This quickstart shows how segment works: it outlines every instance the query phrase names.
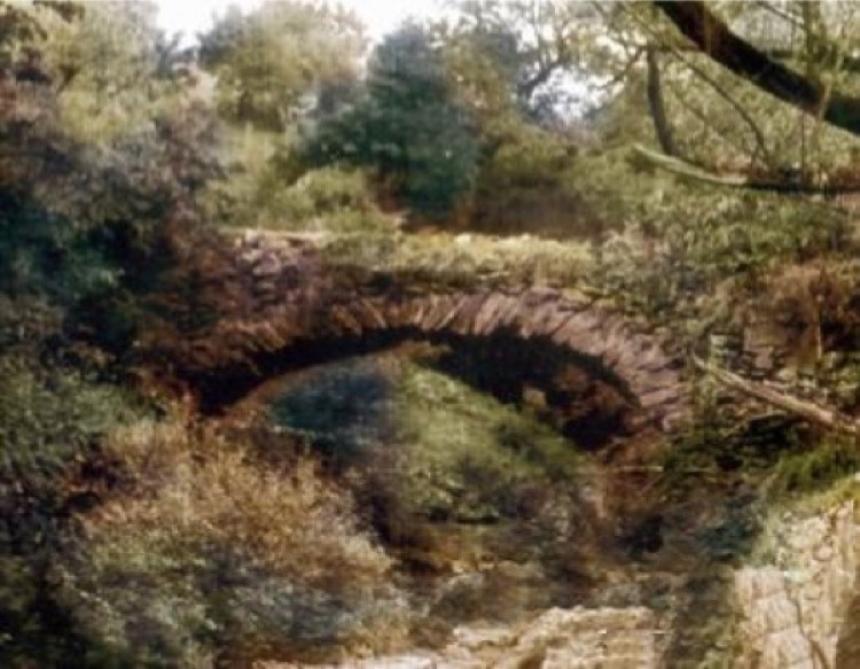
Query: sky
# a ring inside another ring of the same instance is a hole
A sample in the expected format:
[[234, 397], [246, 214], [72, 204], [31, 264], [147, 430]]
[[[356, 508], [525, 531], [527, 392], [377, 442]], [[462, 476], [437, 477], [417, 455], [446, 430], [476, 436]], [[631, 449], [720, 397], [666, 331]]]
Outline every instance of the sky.
[[[159, 7], [159, 24], [170, 33], [185, 32], [185, 44], [192, 44], [195, 33], [204, 32], [211, 26], [213, 13], [222, 14], [231, 3], [248, 10], [260, 4], [262, 0], [155, 0]], [[368, 28], [370, 38], [377, 41], [381, 36], [390, 32], [409, 16], [426, 17], [438, 12], [437, 0], [340, 0], [339, 5], [356, 12]]]

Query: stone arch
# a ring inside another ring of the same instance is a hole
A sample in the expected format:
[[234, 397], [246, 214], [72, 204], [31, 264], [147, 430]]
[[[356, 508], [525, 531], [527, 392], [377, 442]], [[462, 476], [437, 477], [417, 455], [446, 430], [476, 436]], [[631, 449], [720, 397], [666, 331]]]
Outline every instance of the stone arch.
[[205, 265], [197, 268], [198, 297], [212, 313], [203, 326], [166, 337], [162, 331], [141, 348], [157, 353], [160, 364], [192, 388], [205, 412], [225, 407], [274, 375], [310, 364], [389, 347], [405, 340], [423, 339], [461, 349], [508, 351], [498, 358], [500, 367], [517, 358], [542, 370], [521, 367], [543, 383], [553, 403], [575, 414], [576, 407], [603, 395], [611, 409], [601, 415], [632, 432], [648, 424], [665, 430], [688, 413], [688, 404], [679, 361], [668, 355], [654, 336], [638, 323], [584, 300], [571, 299], [556, 289], [411, 290], [395, 281], [362, 282], [333, 275], [305, 245], [277, 245], [263, 238], [253, 238], [213, 252]]

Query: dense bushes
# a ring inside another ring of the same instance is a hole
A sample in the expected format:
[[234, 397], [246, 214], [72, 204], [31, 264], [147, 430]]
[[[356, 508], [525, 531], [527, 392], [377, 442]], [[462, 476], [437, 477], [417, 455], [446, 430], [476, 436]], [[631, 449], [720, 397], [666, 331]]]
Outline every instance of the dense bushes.
[[87, 490], [72, 485], [71, 481], [78, 472], [98, 456], [98, 439], [115, 426], [140, 415], [141, 409], [127, 392], [112, 386], [94, 383], [73, 372], [49, 370], [19, 354], [0, 357], [0, 526], [0, 617], [3, 633], [0, 637], [0, 662], [11, 667], [28, 666], [35, 661], [42, 667], [62, 666], [66, 655], [82, 642], [73, 628], [68, 627], [67, 613], [54, 597], [56, 584], [51, 575], [59, 559], [74, 545], [72, 513], [93, 504], [94, 498]]
[[204, 205], [217, 223], [230, 227], [261, 228], [279, 231], [321, 233], [351, 233], [368, 234], [393, 231], [394, 225], [393, 218], [383, 214], [373, 196], [373, 189], [362, 171], [326, 167], [305, 173], [292, 184], [287, 185], [277, 167], [277, 156], [255, 169], [247, 163], [231, 181], [212, 184], [203, 197]]
[[[348, 496], [320, 480], [308, 459], [289, 469], [257, 466], [240, 444], [231, 445], [215, 435], [196, 440], [180, 424], [138, 423], [114, 433], [105, 448], [129, 480], [127, 491], [83, 517], [86, 538], [73, 560], [64, 562], [62, 600], [84, 635], [132, 666], [210, 666], [214, 663], [243, 667], [256, 658], [321, 658], [341, 647], [361, 642], [383, 647], [397, 640], [395, 616], [401, 614], [398, 592], [387, 584], [391, 560], [358, 529]], [[386, 635], [373, 634], [377, 625], [386, 625]]]
[[[577, 169], [580, 186], [595, 205], [607, 212], [607, 216], [623, 225], [623, 230], [610, 236], [597, 248], [598, 270], [593, 276], [597, 284], [635, 310], [655, 315], [667, 309], [685, 308], [697, 299], [712, 292], [720, 282], [730, 278], [754, 277], [767, 271], [778, 263], [797, 262], [844, 247], [848, 233], [845, 214], [817, 203], [746, 191], [681, 183], [669, 177], [651, 172], [640, 173], [638, 168], [612, 153], [584, 159]], [[624, 188], [611, 185], [624, 183]]]

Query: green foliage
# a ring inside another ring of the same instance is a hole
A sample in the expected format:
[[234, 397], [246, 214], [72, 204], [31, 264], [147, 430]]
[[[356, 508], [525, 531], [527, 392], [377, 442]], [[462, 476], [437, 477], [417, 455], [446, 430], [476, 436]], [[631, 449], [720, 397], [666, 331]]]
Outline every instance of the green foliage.
[[485, 232], [501, 234], [522, 233], [539, 234], [561, 239], [601, 239], [610, 229], [618, 227], [618, 220], [612, 218], [587, 184], [579, 180], [579, 150], [574, 142], [533, 124], [528, 124], [516, 116], [509, 114], [485, 123], [482, 128], [483, 151], [471, 206], [472, 226]]
[[152, 121], [154, 117], [176, 107], [180, 90], [179, 82], [171, 70], [172, 65], [180, 59], [180, 55], [156, 26], [156, 6], [143, 2], [89, 3], [79, 20], [65, 23], [44, 10], [38, 14], [46, 29], [45, 36], [40, 46], [45, 67], [55, 81], [61, 117], [65, 134], [85, 142], [106, 143], [121, 135], [138, 131]]
[[370, 360], [342, 364], [309, 376], [294, 388], [289, 388], [272, 404], [273, 421], [304, 433], [336, 468], [355, 467], [370, 474], [377, 493], [391, 495], [399, 513], [418, 518], [452, 519], [462, 522], [493, 522], [503, 517], [518, 517], [534, 489], [550, 481], [575, 477], [579, 459], [572, 447], [552, 430], [440, 373], [394, 361], [376, 362]]
[[302, 2], [270, 2], [245, 15], [235, 6], [218, 19], [210, 32], [201, 36], [200, 55], [201, 64], [218, 75], [218, 108], [225, 118], [235, 122], [249, 122], [261, 129], [285, 131], [304, 105], [324, 87], [341, 85], [356, 78], [359, 56], [363, 47], [362, 28], [354, 15], [342, 10], [333, 10], [321, 4]]
[[856, 443], [852, 439], [836, 436], [829, 436], [799, 452], [786, 453], [780, 460], [775, 471], [775, 479], [771, 489], [772, 494], [794, 495], [824, 490], [840, 479], [855, 474], [860, 468], [860, 455], [857, 451]]
[[205, 193], [206, 205], [221, 225], [246, 228], [250, 227], [280, 231], [346, 234], [373, 234], [393, 230], [393, 223], [390, 217], [382, 213], [375, 202], [365, 174], [361, 171], [327, 167], [310, 171], [289, 186], [284, 183], [278, 169], [272, 161], [256, 172], [247, 174], [242, 184], [236, 177], [227, 182], [215, 184]]
[[[0, 635], [0, 662], [11, 667], [43, 666], [60, 668], [81, 641], [69, 624], [65, 611], [55, 600], [50, 575], [57, 560], [74, 546], [68, 522], [71, 494], [63, 488], [66, 477], [95, 454], [97, 439], [124, 422], [138, 417], [143, 412], [127, 391], [112, 386], [88, 381], [75, 373], [28, 368], [19, 355], [0, 357], [0, 531], [0, 616], [3, 620], [3, 631]], [[82, 660], [81, 666], [91, 666]]]
[[304, 434], [312, 440], [317, 451], [342, 466], [353, 464], [373, 444], [389, 436], [386, 415], [393, 390], [392, 382], [383, 375], [375, 373], [372, 367], [358, 363], [335, 367], [327, 372], [315, 375], [311, 382], [288, 389], [286, 393], [275, 399], [269, 410], [274, 423]]
[[394, 195], [417, 213], [433, 218], [439, 218], [449, 213], [470, 188], [474, 179], [478, 149], [469, 116], [452, 98], [442, 57], [425, 30], [415, 25], [408, 25], [385, 39], [376, 49], [370, 62], [365, 91], [354, 104], [339, 113], [323, 119], [306, 143], [305, 160], [311, 165], [341, 163], [372, 168], [381, 182], [389, 187]]
[[741, 424], [737, 419], [719, 414], [714, 404], [708, 413], [698, 416], [698, 426], [687, 429], [675, 439], [663, 459], [663, 485], [671, 496], [680, 498], [697, 490], [702, 485], [731, 486], [734, 480], [758, 480], [776, 467], [783, 457], [807, 450], [808, 436], [801, 427], [778, 415], [766, 416]]
[[323, 231], [337, 233], [373, 233], [392, 229], [392, 221], [381, 212], [373, 200], [370, 188], [364, 173], [356, 170], [348, 171], [335, 168], [321, 168], [307, 173], [291, 186], [278, 194], [275, 205], [278, 217], [287, 222], [287, 229]]
[[[116, 304], [136, 308], [142, 290], [172, 258], [162, 245], [168, 227], [181, 217], [186, 226], [194, 220], [191, 198], [199, 185], [213, 174], [206, 134], [213, 127], [192, 109], [158, 104], [163, 92], [150, 61], [150, 34], [129, 6], [96, 7], [72, 25], [57, 21], [51, 13], [38, 10], [33, 15], [44, 29], [25, 51], [11, 50], [13, 77], [5, 68], [0, 87], [0, 262], [4, 269], [0, 284], [3, 313], [0, 323], [0, 476], [0, 665], [12, 667], [67, 667], [70, 656], [78, 666], [124, 666], [118, 659], [102, 655], [97, 639], [83, 640], [57, 595], [57, 567], [75, 553], [74, 513], [98, 497], [89, 491], [74, 489], [75, 479], [88, 469], [98, 479], [99, 444], [105, 433], [142, 413], [127, 390], [93, 380], [84, 369], [91, 353], [95, 362], [104, 358], [102, 352], [77, 350], [80, 369], [55, 368], [52, 361], [64, 355], [82, 303], [99, 304], [98, 318], [88, 323], [89, 331], [103, 336], [117, 318]], [[122, 353], [131, 340], [127, 335], [115, 352]], [[87, 104], [75, 110], [68, 104], [76, 99]], [[73, 42], [89, 35], [91, 43]], [[116, 71], [105, 65], [115, 60]], [[87, 107], [96, 98], [98, 108]]]
[[64, 0], [36, 0], [30, 8], [20, 3], [5, 0], [0, 3], [0, 68], [5, 69], [15, 64], [23, 50], [28, 52], [32, 65], [36, 66], [41, 56], [38, 50], [33, 48], [34, 44], [48, 35], [42, 22], [32, 10], [43, 10], [43, 15], [52, 14], [66, 22], [72, 22], [85, 14], [84, 9], [77, 3]]
[[761, 273], [777, 263], [802, 261], [837, 248], [845, 242], [847, 232], [845, 217], [839, 212], [812, 202], [775, 195], [676, 182], [664, 176], [642, 172], [613, 153], [588, 157], [577, 164], [575, 173], [590, 205], [607, 219], [625, 223], [625, 233], [613, 235], [598, 250], [599, 271], [592, 276], [597, 284], [635, 310], [654, 315], [666, 310], [684, 308], [728, 278]]
[[594, 267], [588, 244], [576, 242], [559, 242], [526, 236], [501, 239], [480, 235], [435, 235], [348, 234], [325, 240], [322, 249], [323, 259], [329, 267], [343, 275], [370, 280], [375, 276], [395, 277], [407, 285], [444, 288], [472, 289], [477, 286], [524, 287], [539, 285], [561, 288], [575, 288], [585, 285]]
[[[217, 163], [211, 151], [214, 142], [212, 118], [202, 108], [188, 107], [162, 114], [158, 109], [146, 108], [146, 122], [99, 139], [96, 145], [83, 143], [63, 112], [59, 94], [48, 82], [22, 83], [6, 79], [0, 88], [0, 94], [6, 102], [0, 113], [0, 127], [4, 128], [0, 196], [2, 202], [0, 260], [13, 271], [3, 274], [0, 289], [27, 294], [46, 294], [66, 306], [88, 295], [113, 291], [123, 278], [143, 281], [142, 256], [154, 245], [181, 204], [187, 222], [194, 215], [190, 201], [203, 182], [217, 174]], [[148, 78], [149, 69], [137, 73], [130, 90], [137, 90], [139, 77]], [[104, 85], [118, 96], [125, 89], [114, 91], [109, 81]], [[136, 266], [135, 272], [126, 272], [126, 266]], [[111, 28], [100, 27], [110, 36]]]
[[484, 399], [461, 383], [433, 372], [416, 369], [403, 379], [395, 411], [403, 422], [398, 441], [405, 445], [407, 456], [397, 482], [405, 509], [414, 514], [440, 518], [451, 517], [465, 522], [515, 516], [523, 509], [523, 496], [528, 496], [532, 487], [557, 477], [568, 481], [576, 476], [577, 456], [573, 447], [547, 428], [516, 414], [514, 410]]
[[19, 359], [3, 357], [0, 362], [0, 471], [6, 476], [14, 475], [23, 480], [51, 479], [82, 454], [92, 445], [94, 439], [135, 416], [128, 395], [115, 387], [88, 382], [72, 373], [57, 372], [45, 374], [28, 369]]

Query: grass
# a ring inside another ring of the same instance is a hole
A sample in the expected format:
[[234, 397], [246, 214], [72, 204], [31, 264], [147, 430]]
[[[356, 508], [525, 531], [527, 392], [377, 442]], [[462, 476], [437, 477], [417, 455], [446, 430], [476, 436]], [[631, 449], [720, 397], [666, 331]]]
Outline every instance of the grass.
[[561, 288], [575, 288], [584, 284], [594, 264], [588, 245], [580, 242], [562, 242], [531, 237], [499, 238], [474, 234], [453, 235], [444, 233], [405, 234], [394, 232], [323, 234], [313, 239], [319, 246], [323, 260], [335, 275], [347, 279], [370, 280], [377, 276], [410, 289], [497, 287], [523, 288], [537, 285]]
[[515, 515], [525, 489], [553, 480], [575, 479], [580, 460], [574, 446], [539, 422], [449, 376], [418, 365], [384, 357], [380, 360], [356, 360], [317, 371], [305, 377], [300, 385], [287, 389], [273, 404], [273, 414], [283, 425], [307, 433], [324, 455], [339, 461], [342, 466], [367, 465], [385, 480], [376, 482], [397, 489], [392, 491], [404, 511], [418, 516], [470, 520]]

